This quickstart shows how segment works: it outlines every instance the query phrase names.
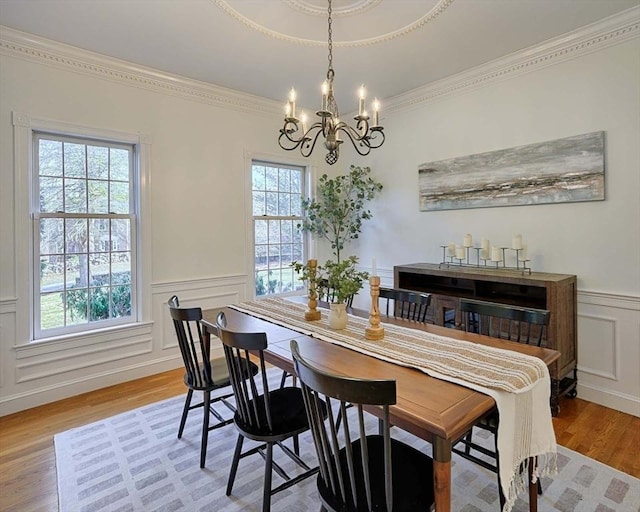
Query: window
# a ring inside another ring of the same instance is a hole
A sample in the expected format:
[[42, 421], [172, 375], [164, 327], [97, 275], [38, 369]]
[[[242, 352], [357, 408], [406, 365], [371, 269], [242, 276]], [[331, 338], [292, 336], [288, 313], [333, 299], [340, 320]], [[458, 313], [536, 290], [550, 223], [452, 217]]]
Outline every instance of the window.
[[305, 255], [304, 238], [297, 226], [302, 218], [301, 200], [304, 188], [305, 168], [257, 161], [252, 161], [252, 202], [254, 239], [255, 296], [293, 292], [304, 288], [304, 284], [300, 282], [290, 265], [294, 261], [302, 261]]
[[136, 255], [135, 232], [137, 224], [134, 163], [135, 145], [60, 136], [44, 133], [34, 133], [33, 140], [34, 155], [33, 232], [34, 264], [34, 338], [84, 331], [116, 324], [127, 323], [135, 320]]

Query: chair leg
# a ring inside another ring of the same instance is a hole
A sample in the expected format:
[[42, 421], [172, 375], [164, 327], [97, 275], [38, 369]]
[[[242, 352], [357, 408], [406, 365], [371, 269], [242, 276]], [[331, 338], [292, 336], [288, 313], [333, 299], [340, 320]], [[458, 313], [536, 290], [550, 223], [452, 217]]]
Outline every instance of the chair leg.
[[227, 497], [231, 495], [232, 489], [234, 482], [240, 458], [244, 437], [240, 434], [238, 437], [232, 463], [230, 470], [227, 488], [226, 493]]
[[203, 468], [205, 467], [206, 454], [208, 441], [209, 427], [210, 401], [210, 391], [204, 391], [203, 421], [202, 432], [201, 448], [200, 467]]
[[285, 387], [285, 383], [286, 379], [289, 375], [287, 371], [283, 371], [280, 384], [280, 388], [281, 388]]
[[188, 414], [191, 401], [193, 393], [193, 389], [189, 389], [186, 397], [184, 406], [181, 420], [178, 433], [178, 438], [179, 440], [182, 436], [184, 428]]
[[263, 505], [262, 512], [270, 512], [271, 489], [272, 481], [273, 459], [273, 444], [268, 442], [266, 448], [265, 471], [264, 480], [263, 501]]

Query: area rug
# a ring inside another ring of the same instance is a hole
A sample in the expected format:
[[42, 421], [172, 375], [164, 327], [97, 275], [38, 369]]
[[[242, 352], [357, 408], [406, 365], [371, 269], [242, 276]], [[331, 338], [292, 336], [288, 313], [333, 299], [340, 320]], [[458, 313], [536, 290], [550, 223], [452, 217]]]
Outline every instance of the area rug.
[[[60, 512], [257, 512], [261, 511], [264, 464], [258, 455], [241, 460], [232, 496], [224, 495], [237, 434], [233, 425], [212, 431], [209, 436], [206, 469], [199, 469], [201, 410], [191, 411], [182, 439], [177, 439], [177, 431], [185, 396], [179, 396], [58, 434], [54, 437]], [[585, 512], [640, 512], [640, 480], [563, 447], [558, 447], [558, 476], [542, 479], [544, 494], [539, 497], [538, 511]], [[452, 467], [452, 512], [499, 512], [496, 475], [454, 455]], [[321, 504], [317, 496], [315, 476], [272, 497], [272, 512], [317, 512]], [[300, 438], [301, 455], [309, 464], [316, 465], [312, 437], [308, 434]], [[394, 427], [393, 436], [429, 453], [430, 445]], [[288, 473], [296, 474], [296, 467], [276, 449], [273, 455]], [[513, 510], [517, 512], [529, 511], [525, 496], [518, 500]], [[280, 370], [270, 372], [273, 385], [279, 385]], [[274, 487], [282, 480], [274, 473]], [[372, 417], [371, 424], [374, 431], [378, 421]]]

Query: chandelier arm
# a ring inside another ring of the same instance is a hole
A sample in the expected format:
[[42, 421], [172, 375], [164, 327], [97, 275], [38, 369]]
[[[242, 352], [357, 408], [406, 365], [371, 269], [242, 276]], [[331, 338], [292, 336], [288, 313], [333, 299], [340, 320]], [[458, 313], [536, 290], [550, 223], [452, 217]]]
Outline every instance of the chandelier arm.
[[[375, 127], [371, 129], [370, 134], [369, 141], [369, 145], [372, 149], [376, 149], [382, 146], [385, 141], [385, 136], [384, 132], [383, 127]], [[378, 133], [380, 136], [378, 139]]]
[[340, 122], [340, 125], [337, 131], [341, 131], [347, 135], [352, 144], [354, 148], [361, 156], [365, 156], [370, 153], [371, 147], [366, 136], [362, 137], [358, 135], [355, 129], [350, 126]]
[[[305, 157], [309, 157], [313, 151], [319, 136], [322, 134], [322, 123], [314, 123], [305, 134], [305, 144], [301, 146], [300, 150], [302, 155]], [[315, 135], [311, 135], [311, 132], [315, 130]]]

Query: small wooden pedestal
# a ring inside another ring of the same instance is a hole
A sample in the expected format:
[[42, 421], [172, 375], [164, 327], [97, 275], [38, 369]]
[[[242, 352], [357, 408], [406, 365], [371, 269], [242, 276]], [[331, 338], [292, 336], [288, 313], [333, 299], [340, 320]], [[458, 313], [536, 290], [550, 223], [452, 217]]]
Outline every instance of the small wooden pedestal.
[[372, 276], [369, 278], [371, 301], [371, 306], [369, 320], [370, 326], [365, 329], [365, 338], [371, 340], [379, 340], [384, 338], [384, 328], [380, 324], [379, 302], [379, 298], [380, 276]]

